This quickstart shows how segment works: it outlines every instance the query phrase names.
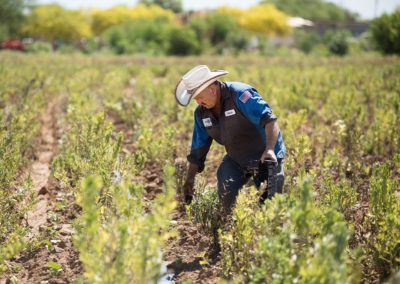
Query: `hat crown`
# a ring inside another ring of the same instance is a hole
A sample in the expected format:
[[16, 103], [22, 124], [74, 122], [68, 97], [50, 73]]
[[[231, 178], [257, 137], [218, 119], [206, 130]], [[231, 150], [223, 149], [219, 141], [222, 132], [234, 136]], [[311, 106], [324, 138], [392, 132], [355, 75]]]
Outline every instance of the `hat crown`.
[[182, 77], [182, 81], [188, 90], [190, 90], [194, 89], [198, 87], [203, 83], [210, 78], [211, 72], [207, 65], [199, 65], [194, 68], [188, 72]]

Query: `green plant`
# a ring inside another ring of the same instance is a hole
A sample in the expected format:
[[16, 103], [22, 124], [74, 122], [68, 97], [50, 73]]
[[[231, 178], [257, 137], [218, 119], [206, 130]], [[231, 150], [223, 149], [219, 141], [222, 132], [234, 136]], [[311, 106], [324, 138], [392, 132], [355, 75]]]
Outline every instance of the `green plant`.
[[224, 215], [221, 208], [218, 197], [217, 188], [207, 185], [205, 179], [199, 176], [197, 176], [195, 184], [195, 195], [192, 203], [190, 207], [190, 211], [189, 215], [193, 220], [201, 225], [204, 232], [208, 234], [213, 236], [216, 240], [217, 235], [217, 231], [223, 223], [224, 219]]
[[62, 272], [62, 265], [56, 262], [49, 262], [47, 265], [47, 267], [51, 275], [56, 276]]
[[198, 54], [201, 52], [200, 45], [199, 41], [197, 40], [196, 35], [194, 31], [188, 28], [173, 28], [169, 37], [169, 45], [168, 54], [173, 55], [185, 55]]
[[324, 40], [330, 52], [335, 55], [343, 56], [347, 54], [349, 49], [349, 43], [348, 41], [351, 36], [350, 32], [349, 32], [345, 30], [340, 30], [336, 31], [330, 31], [324, 34]]
[[89, 176], [82, 183], [78, 203], [83, 207], [83, 212], [79, 220], [78, 234], [76, 238], [76, 243], [80, 253], [80, 258], [84, 265], [84, 276], [90, 283], [129, 282], [146, 283], [156, 281], [160, 275], [160, 267], [162, 260], [161, 245], [173, 234], [167, 230], [169, 223], [169, 215], [175, 207], [174, 194], [173, 167], [166, 165], [164, 169], [164, 177], [165, 183], [164, 192], [158, 196], [152, 205], [150, 213], [145, 213], [142, 197], [142, 186], [124, 182], [117, 186], [112, 187], [110, 193], [113, 197], [112, 203], [105, 207], [99, 202], [104, 185], [100, 177]]
[[331, 283], [356, 281], [357, 277], [356, 269], [348, 251], [348, 230], [341, 214], [331, 208], [323, 211], [316, 206], [313, 200], [310, 179], [304, 178], [299, 184], [298, 191], [292, 196], [278, 195], [271, 200], [267, 200], [263, 208], [258, 208], [258, 193], [253, 189], [247, 189], [240, 193], [233, 214], [233, 221], [231, 229], [226, 232], [221, 232], [222, 262], [225, 275], [232, 273], [239, 276], [240, 281], [255, 283], [268, 282]]
[[376, 19], [372, 22], [371, 28], [371, 34], [377, 48], [381, 51], [386, 54], [400, 54], [400, 9], [398, 9], [391, 14], [384, 14], [380, 17]]
[[400, 200], [396, 192], [399, 183], [394, 180], [390, 179], [392, 173], [388, 162], [382, 165], [375, 165], [374, 172], [370, 182], [370, 210], [371, 214], [368, 219], [371, 229], [372, 234], [368, 239], [368, 247], [365, 249], [369, 250], [373, 258], [374, 265], [374, 269], [380, 273], [382, 279], [388, 277], [391, 273], [395, 273], [400, 267], [400, 261], [399, 257], [400, 253]]

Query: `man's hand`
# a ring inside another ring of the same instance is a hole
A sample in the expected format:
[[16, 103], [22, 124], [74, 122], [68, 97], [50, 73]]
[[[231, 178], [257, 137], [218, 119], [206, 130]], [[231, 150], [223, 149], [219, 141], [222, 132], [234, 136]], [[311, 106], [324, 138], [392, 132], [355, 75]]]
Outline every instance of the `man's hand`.
[[274, 150], [270, 149], [266, 149], [263, 153], [260, 159], [263, 164], [266, 160], [271, 160], [275, 162], [277, 162], [277, 158], [274, 152]]
[[198, 170], [198, 166], [196, 164], [190, 163], [189, 164], [188, 170], [185, 182], [183, 186], [182, 191], [185, 203], [189, 205], [192, 201], [194, 193], [194, 186], [195, 176]]
[[184, 184], [183, 187], [184, 200], [187, 205], [188, 205], [192, 202], [194, 191], [194, 180], [189, 180], [187, 179]]

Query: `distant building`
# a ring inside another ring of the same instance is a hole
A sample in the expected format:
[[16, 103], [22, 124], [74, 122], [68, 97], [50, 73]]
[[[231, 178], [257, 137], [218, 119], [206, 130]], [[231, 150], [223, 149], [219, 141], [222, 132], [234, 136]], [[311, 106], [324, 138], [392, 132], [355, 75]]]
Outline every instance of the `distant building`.
[[327, 31], [330, 30], [342, 29], [350, 31], [354, 37], [359, 37], [367, 31], [369, 27], [370, 23], [368, 22], [341, 21], [314, 21], [312, 26], [302, 26], [301, 28], [306, 31], [310, 31], [315, 32], [322, 35], [323, 34]]
[[310, 27], [314, 25], [312, 21], [304, 19], [305, 18], [297, 17], [292, 17], [288, 19], [288, 25], [293, 28], [308, 27]]

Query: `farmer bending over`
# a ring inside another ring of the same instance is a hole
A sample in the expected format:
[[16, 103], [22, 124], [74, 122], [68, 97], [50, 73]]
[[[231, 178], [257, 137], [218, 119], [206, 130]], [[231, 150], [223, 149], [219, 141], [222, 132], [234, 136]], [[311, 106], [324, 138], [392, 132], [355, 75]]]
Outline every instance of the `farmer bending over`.
[[229, 72], [222, 70], [211, 71], [206, 65], [199, 65], [187, 72], [178, 83], [175, 90], [175, 97], [180, 105], [187, 106], [192, 98], [198, 103], [194, 116], [194, 127], [190, 154], [188, 156], [189, 166], [187, 176], [183, 188], [186, 203], [190, 203], [194, 192], [194, 180], [196, 173], [203, 171], [206, 157], [213, 140], [223, 145], [227, 152], [220, 165], [217, 172], [219, 199], [225, 210], [230, 212], [240, 189], [252, 176], [256, 187], [260, 187], [260, 175], [250, 169], [254, 169], [254, 165], [267, 160], [271, 160], [276, 163], [276, 185], [278, 192], [282, 192], [284, 180], [282, 161], [285, 155], [285, 146], [274, 114], [269, 106], [253, 87], [239, 82], [222, 82], [217, 79]]

